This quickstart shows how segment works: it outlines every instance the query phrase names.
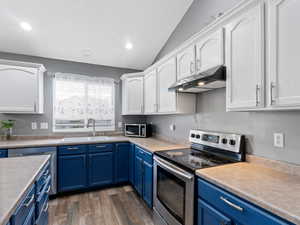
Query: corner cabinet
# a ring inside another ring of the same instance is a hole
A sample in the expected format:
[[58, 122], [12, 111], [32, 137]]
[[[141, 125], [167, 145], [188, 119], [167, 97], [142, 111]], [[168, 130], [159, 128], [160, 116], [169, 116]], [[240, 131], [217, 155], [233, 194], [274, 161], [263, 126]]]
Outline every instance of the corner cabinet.
[[300, 14], [299, 16], [300, 5], [300, 1], [290, 0], [269, 0], [269, 19], [268, 23], [270, 32], [268, 40], [269, 54], [269, 69], [270, 75], [267, 87], [268, 91], [268, 106], [275, 109], [286, 108], [300, 108], [300, 91], [299, 86], [300, 78], [298, 74], [300, 69], [298, 69], [300, 54], [300, 46], [299, 42], [300, 38], [299, 24]]
[[136, 115], [143, 114], [144, 108], [144, 89], [143, 85], [144, 79], [144, 74], [142, 73], [134, 73], [130, 74], [125, 74], [121, 77], [122, 83], [122, 114], [125, 115]]
[[39, 64], [5, 60], [0, 60], [0, 75], [1, 79], [0, 86], [0, 96], [3, 96], [0, 99], [0, 113], [29, 113], [27, 114], [44, 113], [44, 106], [44, 72], [46, 71], [43, 65]]
[[225, 26], [226, 32], [226, 55], [227, 77], [227, 111], [254, 109], [264, 107], [264, 37], [264, 1], [258, 1], [254, 5], [233, 20]]

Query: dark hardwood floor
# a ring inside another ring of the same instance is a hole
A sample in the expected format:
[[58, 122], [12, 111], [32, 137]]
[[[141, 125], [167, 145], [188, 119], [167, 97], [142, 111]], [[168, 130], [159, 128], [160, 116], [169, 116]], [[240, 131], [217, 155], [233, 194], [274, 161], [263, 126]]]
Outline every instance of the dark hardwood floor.
[[84, 193], [76, 194], [67, 196], [59, 197], [49, 202], [49, 225], [153, 225], [153, 217], [152, 212], [134, 191], [130, 186], [124, 186], [122, 187], [117, 187]]

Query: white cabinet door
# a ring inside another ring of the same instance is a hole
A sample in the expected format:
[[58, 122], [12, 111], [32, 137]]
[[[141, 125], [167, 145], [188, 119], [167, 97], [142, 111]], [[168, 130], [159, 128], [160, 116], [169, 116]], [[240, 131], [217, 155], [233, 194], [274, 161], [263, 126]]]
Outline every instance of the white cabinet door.
[[300, 15], [299, 13], [300, 9], [300, 0], [269, 0], [269, 25], [270, 29], [269, 42], [269, 72], [270, 78], [268, 86], [268, 90], [269, 96], [268, 101], [269, 105], [281, 107], [300, 107], [300, 90], [299, 86], [300, 82], [299, 70], [300, 48], [300, 31], [299, 27]]
[[156, 70], [154, 70], [150, 72], [145, 74], [144, 79], [144, 110], [145, 114], [148, 114], [157, 112], [157, 106], [158, 108], [157, 101], [157, 79]]
[[180, 53], [177, 56], [177, 80], [179, 80], [192, 75], [195, 73], [195, 47], [196, 46], [192, 45], [191, 46], [185, 49]]
[[201, 39], [196, 45], [196, 70], [197, 72], [201, 72], [219, 65], [223, 65], [224, 63], [224, 31], [225, 30], [221, 29], [216, 32], [206, 37]]
[[227, 77], [227, 110], [253, 109], [265, 106], [263, 101], [264, 93], [263, 86], [264, 88], [264, 6], [262, 2], [260, 2], [254, 6], [226, 26], [226, 55]]
[[1, 78], [0, 87], [0, 112], [8, 112], [17, 113], [21, 112], [28, 113], [33, 113], [37, 111], [38, 97], [38, 76], [36, 68], [25, 67], [10, 65], [0, 65], [0, 80]]
[[171, 59], [167, 61], [158, 67], [157, 71], [158, 87], [158, 112], [163, 113], [176, 112], [176, 95], [175, 91], [169, 91], [168, 89], [172, 84], [176, 82], [176, 62], [175, 58], [171, 58]]
[[142, 114], [143, 112], [143, 77], [133, 77], [131, 78], [127, 78], [125, 81], [125, 114]]

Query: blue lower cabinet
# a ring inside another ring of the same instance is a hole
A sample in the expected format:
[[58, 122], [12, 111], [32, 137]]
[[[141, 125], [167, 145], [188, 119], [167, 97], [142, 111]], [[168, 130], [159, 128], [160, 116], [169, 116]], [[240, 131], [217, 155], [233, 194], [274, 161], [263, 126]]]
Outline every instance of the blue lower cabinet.
[[28, 214], [26, 219], [24, 223], [22, 224], [25, 225], [38, 225], [40, 224], [36, 223], [35, 216], [35, 208], [36, 207], [32, 206], [29, 212], [29, 214]]
[[135, 155], [134, 182], [134, 186], [136, 190], [142, 197], [148, 205], [151, 209], [152, 208], [153, 196], [153, 154], [137, 146], [135, 146]]
[[0, 158], [6, 158], [8, 155], [8, 150], [6, 149], [0, 149]]
[[232, 223], [231, 219], [230, 219], [224, 215], [202, 200], [198, 199], [198, 221], [197, 225], [221, 225], [219, 224], [226, 225], [231, 225]]
[[88, 183], [89, 187], [93, 187], [105, 185], [112, 184], [114, 180], [114, 169], [113, 164], [114, 166], [113, 159], [113, 152], [107, 152], [103, 153], [97, 153], [89, 154], [88, 157], [88, 175], [89, 173], [88, 179]]
[[152, 208], [153, 190], [153, 168], [152, 164], [147, 163], [149, 162], [144, 161], [143, 163], [144, 165], [144, 169], [143, 186], [143, 198], [150, 208]]
[[143, 192], [143, 170], [144, 170], [143, 166], [143, 162], [142, 158], [141, 158], [137, 156], [135, 158], [135, 169], [136, 167], [135, 174], [135, 184], [134, 186], [137, 192], [142, 196]]
[[292, 225], [288, 222], [247, 201], [240, 198], [202, 179], [198, 179], [197, 186], [198, 184], [198, 198], [201, 198], [198, 202], [198, 225], [230, 224], [239, 225], [257, 225], [259, 221], [259, 225]]
[[36, 225], [47, 225], [48, 223], [48, 219], [49, 221], [48, 216], [49, 218], [48, 210], [49, 204], [47, 201], [47, 204], [45, 204], [39, 216], [36, 221]]
[[128, 182], [129, 178], [129, 153], [131, 148], [131, 144], [129, 143], [119, 143], [115, 145], [115, 182], [117, 183]]
[[135, 170], [135, 149], [133, 144], [130, 144], [129, 155], [129, 182], [133, 185], [135, 184], [134, 180], [135, 174], [134, 176]]
[[21, 201], [21, 202], [15, 211], [11, 218], [11, 225], [21, 225], [30, 224], [32, 223], [28, 223], [32, 220], [31, 218], [32, 214], [34, 217], [33, 219], [35, 220], [35, 196], [35, 186], [33, 185], [22, 200]]
[[59, 192], [75, 190], [83, 189], [87, 187], [87, 165], [86, 154], [81, 154], [79, 155], [67, 155], [59, 156], [58, 159], [58, 190]]

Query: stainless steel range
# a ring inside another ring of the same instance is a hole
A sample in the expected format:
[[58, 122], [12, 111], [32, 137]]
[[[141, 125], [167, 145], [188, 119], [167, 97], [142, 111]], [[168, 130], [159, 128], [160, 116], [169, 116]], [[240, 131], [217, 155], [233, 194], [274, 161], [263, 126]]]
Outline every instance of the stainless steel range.
[[212, 132], [199, 130], [191, 130], [189, 138], [191, 144], [190, 148], [184, 149], [161, 151], [155, 153], [154, 160], [154, 217], [155, 225], [194, 225], [194, 206], [195, 174], [196, 170], [215, 166], [244, 161], [245, 157], [245, 141], [243, 135], [236, 134]]

